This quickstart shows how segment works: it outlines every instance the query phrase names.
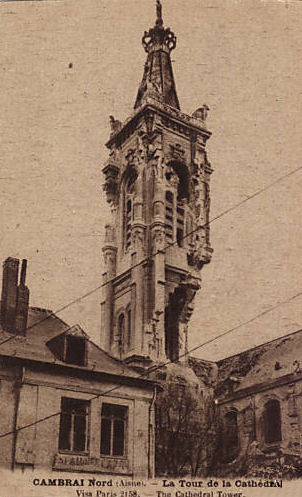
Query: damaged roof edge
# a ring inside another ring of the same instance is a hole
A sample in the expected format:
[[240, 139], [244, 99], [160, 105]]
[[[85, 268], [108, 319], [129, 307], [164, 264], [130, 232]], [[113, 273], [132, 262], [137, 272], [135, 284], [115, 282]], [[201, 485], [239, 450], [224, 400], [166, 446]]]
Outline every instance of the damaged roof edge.
[[302, 328], [289, 333], [285, 335], [282, 335], [278, 337], [250, 348], [244, 350], [238, 353], [228, 356], [217, 361], [214, 362], [218, 365], [219, 365], [223, 363], [225, 361], [239, 356], [245, 353], [251, 352], [271, 344], [275, 342], [280, 342], [293, 336], [302, 332]]

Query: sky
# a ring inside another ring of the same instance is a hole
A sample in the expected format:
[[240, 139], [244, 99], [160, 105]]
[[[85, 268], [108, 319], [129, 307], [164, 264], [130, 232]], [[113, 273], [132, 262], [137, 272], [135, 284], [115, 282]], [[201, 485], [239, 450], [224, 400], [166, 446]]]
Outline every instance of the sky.
[[[106, 142], [109, 136], [109, 114], [122, 121], [131, 115], [146, 56], [141, 45], [141, 34], [155, 23], [155, 0], [48, 0], [41, 2], [2, 2], [0, 6], [1, 24], [0, 51], [1, 55], [0, 122], [1, 155], [0, 160], [0, 260], [9, 256], [28, 259], [27, 283], [31, 293], [31, 305], [57, 310], [67, 307], [57, 314], [71, 325], [78, 323], [98, 342], [100, 334], [100, 289], [85, 298], [81, 297], [101, 285], [103, 266], [101, 249], [103, 228], [109, 217], [109, 210], [104, 198], [101, 170], [107, 158]], [[163, 0], [163, 22], [177, 34], [177, 48], [172, 53], [173, 67], [181, 110], [189, 114], [206, 102], [209, 106], [208, 127], [213, 133], [207, 145], [209, 159], [214, 170], [211, 180], [211, 219], [301, 166], [302, 63], [301, 30], [302, 2], [217, 0]], [[302, 296], [281, 304], [301, 291], [301, 199], [302, 173], [300, 169], [211, 223], [211, 240], [214, 251], [211, 263], [202, 270], [202, 289], [195, 298], [195, 309], [191, 320], [189, 346], [193, 348], [279, 304], [275, 310], [194, 352], [197, 357], [215, 360], [302, 328]]]

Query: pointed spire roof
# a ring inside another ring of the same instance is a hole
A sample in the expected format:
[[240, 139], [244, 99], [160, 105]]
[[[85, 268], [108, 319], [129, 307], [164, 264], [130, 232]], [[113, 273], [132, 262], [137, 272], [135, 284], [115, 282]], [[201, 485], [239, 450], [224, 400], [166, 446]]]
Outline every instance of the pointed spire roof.
[[134, 108], [138, 107], [143, 103], [144, 97], [150, 94], [159, 100], [177, 109], [180, 109], [179, 103], [177, 95], [170, 56], [170, 52], [176, 47], [176, 37], [169, 27], [164, 29], [162, 15], [162, 6], [160, 0], [156, 1], [156, 21], [154, 27], [144, 32], [142, 43], [147, 55], [147, 59], [144, 70], [143, 78], [139, 88]]

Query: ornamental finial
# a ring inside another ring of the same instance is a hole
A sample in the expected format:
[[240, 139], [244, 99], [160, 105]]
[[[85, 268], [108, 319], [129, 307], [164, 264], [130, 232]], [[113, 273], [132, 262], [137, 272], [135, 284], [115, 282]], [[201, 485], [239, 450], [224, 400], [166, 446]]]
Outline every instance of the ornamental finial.
[[160, 1], [161, 0], [156, 0], [156, 14], [157, 12], [156, 26], [161, 26], [163, 25], [162, 12], [162, 5]]
[[147, 53], [157, 50], [163, 50], [169, 52], [174, 49], [176, 45], [176, 38], [173, 32], [168, 28], [165, 29], [163, 26], [162, 11], [162, 5], [160, 0], [156, 0], [156, 16], [157, 14], [156, 22], [154, 27], [149, 29], [149, 32], [145, 31], [142, 39], [142, 43], [144, 48]]

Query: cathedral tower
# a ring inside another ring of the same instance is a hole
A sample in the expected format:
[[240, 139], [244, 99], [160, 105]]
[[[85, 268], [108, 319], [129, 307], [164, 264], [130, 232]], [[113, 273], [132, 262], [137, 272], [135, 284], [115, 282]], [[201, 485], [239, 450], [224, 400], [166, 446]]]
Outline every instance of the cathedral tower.
[[209, 181], [212, 170], [205, 151], [206, 143], [211, 134], [206, 127], [207, 106], [203, 105], [190, 116], [180, 111], [170, 56], [171, 51], [176, 47], [176, 37], [170, 29], [163, 26], [161, 2], [157, 0], [155, 26], [143, 34], [142, 43], [147, 55], [142, 81], [139, 87], [133, 113], [123, 124], [110, 116], [111, 134], [107, 146], [109, 150], [109, 159], [103, 170], [105, 179], [104, 190], [112, 211], [113, 223], [107, 224], [103, 252], [105, 265], [101, 325], [101, 343], [103, 348], [111, 354], [139, 367], [155, 362], [185, 360], [183, 354], [187, 351], [188, 322], [193, 309], [193, 298], [201, 286], [200, 271], [204, 264], [209, 264], [212, 251], [209, 238]]

